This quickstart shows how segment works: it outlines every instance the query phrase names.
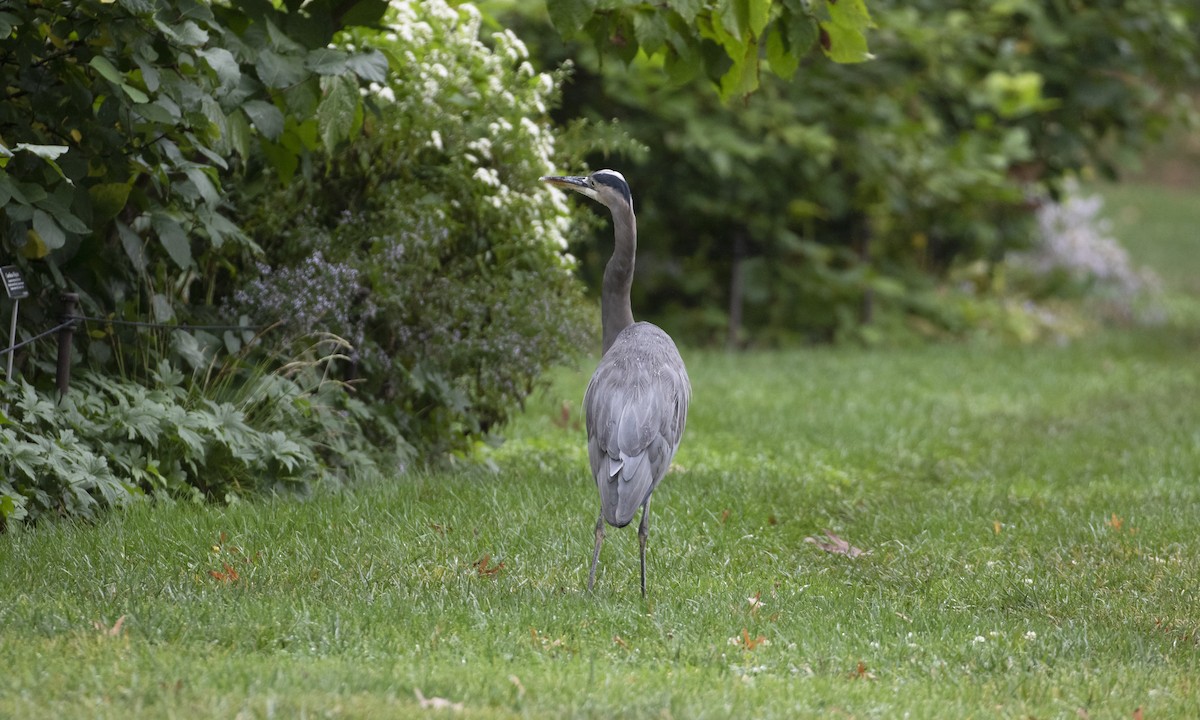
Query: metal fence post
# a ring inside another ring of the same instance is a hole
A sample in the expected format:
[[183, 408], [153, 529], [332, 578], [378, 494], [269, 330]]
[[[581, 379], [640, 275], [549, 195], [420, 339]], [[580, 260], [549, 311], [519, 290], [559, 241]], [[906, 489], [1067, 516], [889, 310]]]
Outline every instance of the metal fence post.
[[71, 355], [73, 335], [76, 323], [74, 319], [77, 315], [78, 301], [78, 293], [63, 293], [61, 297], [62, 303], [62, 311], [61, 322], [66, 323], [58, 333], [58, 354], [56, 382], [60, 400], [69, 389]]

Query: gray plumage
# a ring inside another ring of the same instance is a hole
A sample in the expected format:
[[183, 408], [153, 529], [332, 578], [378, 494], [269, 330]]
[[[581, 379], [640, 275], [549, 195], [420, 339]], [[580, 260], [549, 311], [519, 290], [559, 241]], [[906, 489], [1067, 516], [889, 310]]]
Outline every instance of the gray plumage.
[[554, 185], [579, 192], [609, 207], [614, 219], [615, 250], [606, 268], [602, 294], [603, 356], [587, 388], [584, 399], [590, 466], [601, 498], [601, 513], [595, 528], [595, 542], [588, 586], [592, 590], [606, 523], [619, 528], [629, 524], [640, 506], [643, 514], [638, 529], [642, 595], [646, 594], [645, 557], [651, 494], [668, 471], [684, 432], [690, 395], [690, 384], [684, 364], [672, 339], [661, 329], [647, 322], [634, 322], [629, 301], [636, 253], [636, 224], [630, 191], [623, 177], [615, 171], [601, 170], [586, 177], [546, 177], [541, 179]]

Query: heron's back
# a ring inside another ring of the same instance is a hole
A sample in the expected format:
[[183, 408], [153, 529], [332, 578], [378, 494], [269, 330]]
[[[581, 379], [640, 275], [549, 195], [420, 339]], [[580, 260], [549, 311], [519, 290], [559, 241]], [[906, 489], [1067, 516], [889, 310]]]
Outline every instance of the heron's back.
[[650, 323], [640, 322], [625, 328], [602, 358], [588, 386], [584, 399], [590, 464], [601, 496], [602, 514], [606, 522], [617, 527], [626, 526], [668, 470], [683, 435], [690, 396], [690, 384], [684, 364], [674, 343], [664, 331]]

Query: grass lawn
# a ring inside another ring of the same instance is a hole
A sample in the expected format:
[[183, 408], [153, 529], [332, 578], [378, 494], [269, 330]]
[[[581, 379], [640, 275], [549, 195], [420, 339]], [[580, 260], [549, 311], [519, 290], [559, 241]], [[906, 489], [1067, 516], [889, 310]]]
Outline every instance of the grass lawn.
[[[91, 525], [58, 522], [0, 538], [0, 718], [15, 717], [537, 717], [1131, 718], [1196, 717], [1200, 702], [1200, 328], [1175, 326], [1110, 333], [1063, 347], [945, 345], [885, 352], [827, 349], [741, 355], [686, 351], [694, 388], [693, 410], [675, 470], [655, 493], [648, 556], [648, 600], [638, 594], [636, 529], [609, 530], [594, 594], [585, 591], [598, 500], [588, 474], [577, 409], [588, 371], [562, 371], [510, 432], [509, 442], [486, 453], [487, 463], [313, 498], [211, 507], [135, 507]], [[1171, 265], [1170, 292], [1187, 295], [1200, 253], [1158, 248]], [[806, 541], [826, 529], [868, 553], [852, 558]]]

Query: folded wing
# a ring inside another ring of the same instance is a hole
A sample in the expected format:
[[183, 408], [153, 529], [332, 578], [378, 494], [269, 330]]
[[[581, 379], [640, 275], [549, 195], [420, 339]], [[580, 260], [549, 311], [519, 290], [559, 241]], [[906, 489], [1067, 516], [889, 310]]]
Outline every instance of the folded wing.
[[589, 458], [601, 499], [603, 517], [611, 526], [626, 526], [668, 470], [683, 434], [691, 386], [675, 345], [663, 331], [647, 323], [637, 323], [624, 331], [603, 358], [592, 378], [585, 395]]

